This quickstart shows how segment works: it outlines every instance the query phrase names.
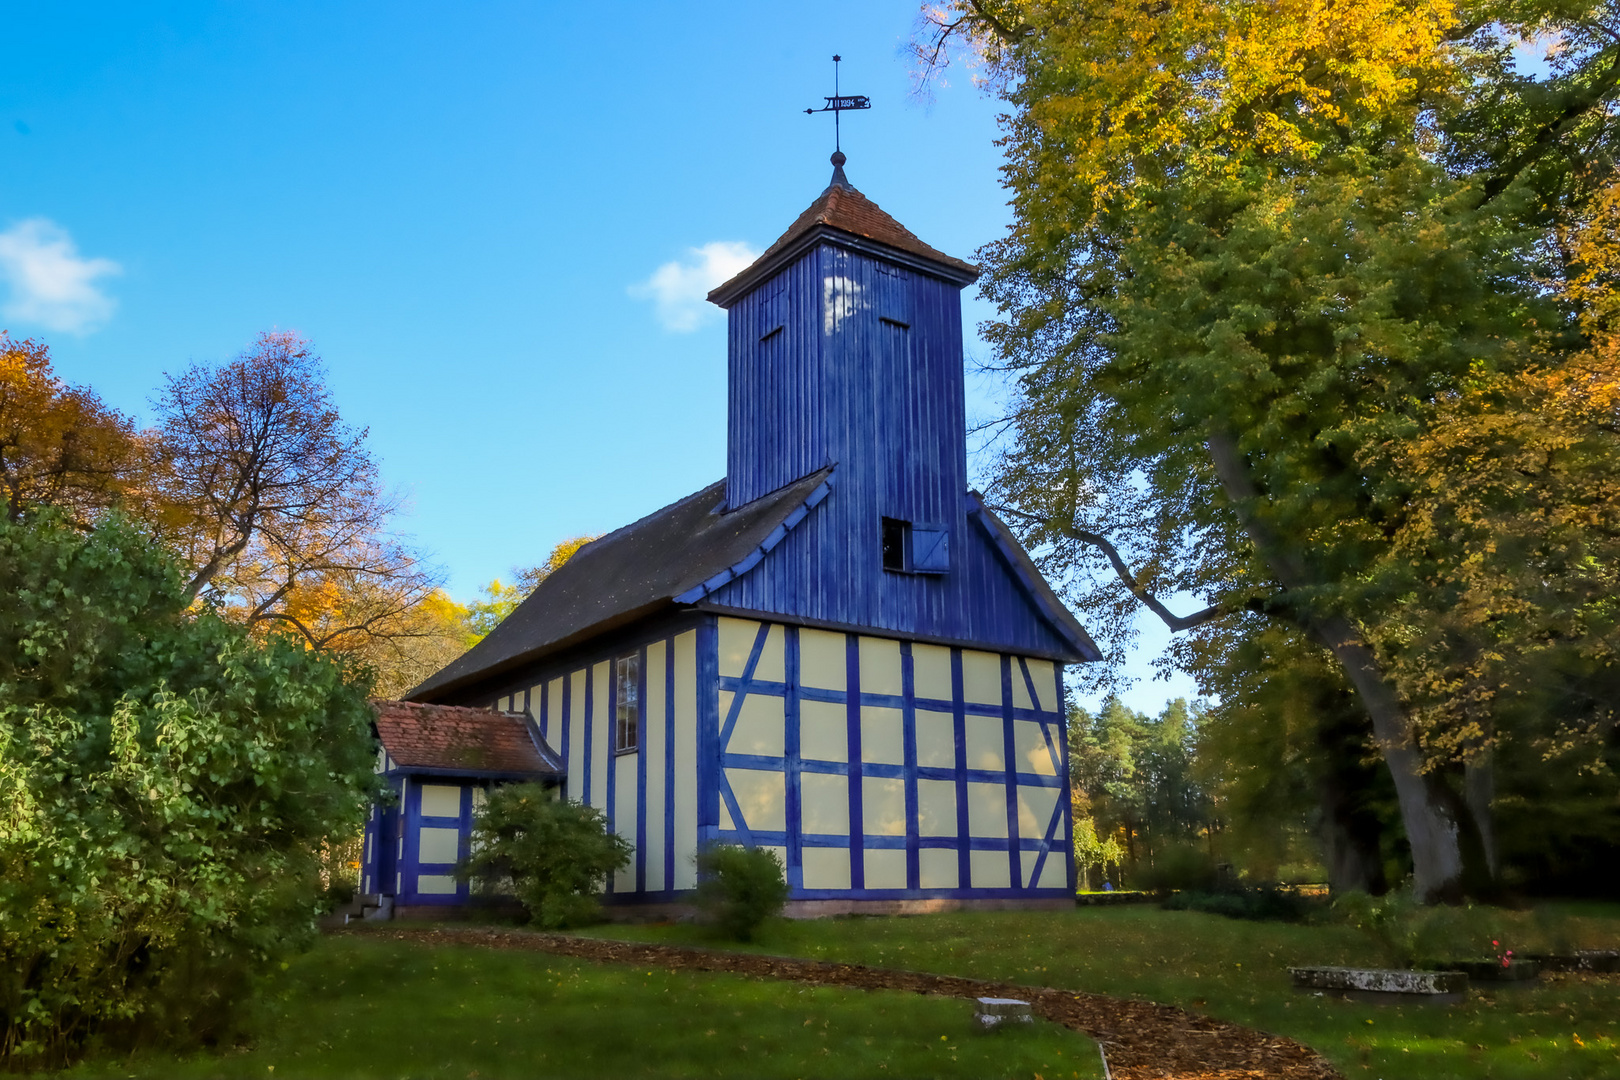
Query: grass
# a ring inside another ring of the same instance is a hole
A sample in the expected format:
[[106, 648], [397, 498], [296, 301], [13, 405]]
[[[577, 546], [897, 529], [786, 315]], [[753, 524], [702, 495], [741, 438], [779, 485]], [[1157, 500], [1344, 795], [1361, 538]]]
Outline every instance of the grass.
[[[1374, 1005], [1299, 994], [1290, 989], [1289, 966], [1329, 964], [1372, 965], [1381, 961], [1366, 937], [1349, 926], [1241, 922], [1207, 914], [1135, 906], [1083, 908], [1059, 912], [967, 912], [900, 918], [868, 918], [769, 923], [750, 950], [1083, 990], [1170, 1003], [1294, 1038], [1320, 1051], [1349, 1078], [1569, 1080], [1620, 1075], [1620, 976], [1545, 975], [1539, 985], [1472, 991], [1460, 1006]], [[1620, 947], [1620, 904], [1568, 906], [1566, 928], [1578, 947]], [[602, 927], [601, 936], [672, 943], [715, 944], [694, 926]], [[1531, 915], [1502, 914], [1503, 933], [1530, 932]]]
[[970, 1032], [972, 1006], [964, 1001], [892, 992], [866, 992], [729, 976], [589, 963], [535, 953], [423, 945], [346, 936], [325, 939], [276, 980], [260, 1004], [252, 1044], [228, 1053], [91, 1062], [58, 1076], [85, 1080], [117, 1077], [210, 1078], [409, 1078], [413, 1080], [612, 1076], [707, 1077], [1059, 1077], [1092, 1078], [1102, 1075], [1096, 1045], [1083, 1036], [1046, 1022], [989, 1037]]

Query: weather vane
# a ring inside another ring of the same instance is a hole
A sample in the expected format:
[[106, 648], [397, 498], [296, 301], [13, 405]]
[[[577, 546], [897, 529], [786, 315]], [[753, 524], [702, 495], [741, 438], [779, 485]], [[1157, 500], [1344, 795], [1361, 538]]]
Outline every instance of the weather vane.
[[840, 55], [833, 55], [835, 67], [835, 95], [825, 98], [826, 104], [822, 109], [807, 108], [805, 111], [808, 116], [820, 112], [833, 112], [835, 119], [835, 152], [841, 152], [839, 121], [841, 112], [847, 110], [863, 110], [871, 108], [870, 98], [864, 95], [840, 96], [839, 91], [838, 76], [841, 59]]

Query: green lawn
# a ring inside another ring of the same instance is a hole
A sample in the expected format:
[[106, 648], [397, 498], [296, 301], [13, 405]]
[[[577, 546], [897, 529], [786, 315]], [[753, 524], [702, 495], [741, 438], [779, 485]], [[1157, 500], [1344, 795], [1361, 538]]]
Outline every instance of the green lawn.
[[[1558, 1080], [1620, 1076], [1620, 976], [1553, 976], [1537, 986], [1471, 992], [1464, 1003], [1451, 1007], [1370, 1005], [1294, 993], [1286, 968], [1299, 964], [1378, 964], [1376, 952], [1358, 932], [1348, 927], [1241, 922], [1204, 914], [1135, 906], [1051, 912], [971, 912], [901, 918], [864, 918], [769, 924], [755, 951], [1001, 980], [1134, 997], [1174, 1004], [1297, 1039], [1323, 1053], [1348, 1077]], [[1620, 947], [1620, 904], [1570, 908], [1569, 930], [1584, 947]], [[619, 926], [598, 929], [602, 936], [673, 943], [715, 944], [692, 926]], [[1503, 916], [1506, 931], [1529, 931], [1530, 915]]]
[[90, 1062], [61, 1077], [266, 1078], [360, 1078], [472, 1080], [542, 1077], [1032, 1077], [1099, 1077], [1101, 1070], [1096, 1045], [1084, 1036], [1042, 1021], [1028, 1029], [987, 1036], [971, 1032], [971, 1003], [895, 992], [866, 992], [729, 976], [588, 963], [537, 953], [425, 945], [344, 936], [327, 938], [279, 978], [260, 1005], [252, 1045], [227, 1054]]

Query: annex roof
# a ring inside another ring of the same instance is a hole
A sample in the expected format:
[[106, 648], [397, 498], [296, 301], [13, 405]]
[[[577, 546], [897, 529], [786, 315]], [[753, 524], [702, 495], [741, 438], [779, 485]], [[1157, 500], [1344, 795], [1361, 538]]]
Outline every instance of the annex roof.
[[611, 629], [703, 595], [704, 587], [747, 571], [826, 495], [832, 470], [829, 466], [736, 509], [724, 508], [725, 482], [721, 480], [636, 522], [585, 545], [566, 563], [542, 581], [539, 587], [475, 647], [405, 695], [413, 701], [431, 701], [462, 687], [530, 662]]
[[849, 183], [842, 172], [842, 154], [835, 154], [833, 182], [753, 264], [710, 292], [707, 299], [725, 308], [754, 284], [823, 236], [836, 233], [870, 242], [908, 258], [900, 259], [959, 285], [967, 285], [978, 278], [978, 268], [926, 244]]
[[444, 774], [541, 778], [562, 775], [565, 770], [562, 761], [545, 743], [526, 715], [482, 709], [387, 700], [373, 701], [379, 738], [395, 768]]

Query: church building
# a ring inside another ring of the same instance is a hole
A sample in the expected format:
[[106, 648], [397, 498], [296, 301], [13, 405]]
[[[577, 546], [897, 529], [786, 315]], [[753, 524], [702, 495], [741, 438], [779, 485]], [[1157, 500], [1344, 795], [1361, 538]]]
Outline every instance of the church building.
[[[1063, 684], [1064, 665], [1099, 659], [1097, 649], [1005, 525], [967, 485], [961, 290], [976, 280], [977, 268], [928, 246], [849, 184], [837, 153], [831, 183], [758, 260], [708, 295], [728, 313], [728, 446], [725, 478], [583, 547], [474, 648], [407, 695], [416, 704], [478, 708], [529, 726], [536, 755], [570, 798], [596, 806], [634, 847], [633, 860], [608, 883], [608, 904], [680, 902], [696, 885], [695, 852], [709, 841], [771, 847], [784, 859], [794, 915], [1068, 902], [1073, 889]], [[412, 847], [423, 811], [409, 796], [407, 788], [393, 881], [396, 905], [422, 902]]]

